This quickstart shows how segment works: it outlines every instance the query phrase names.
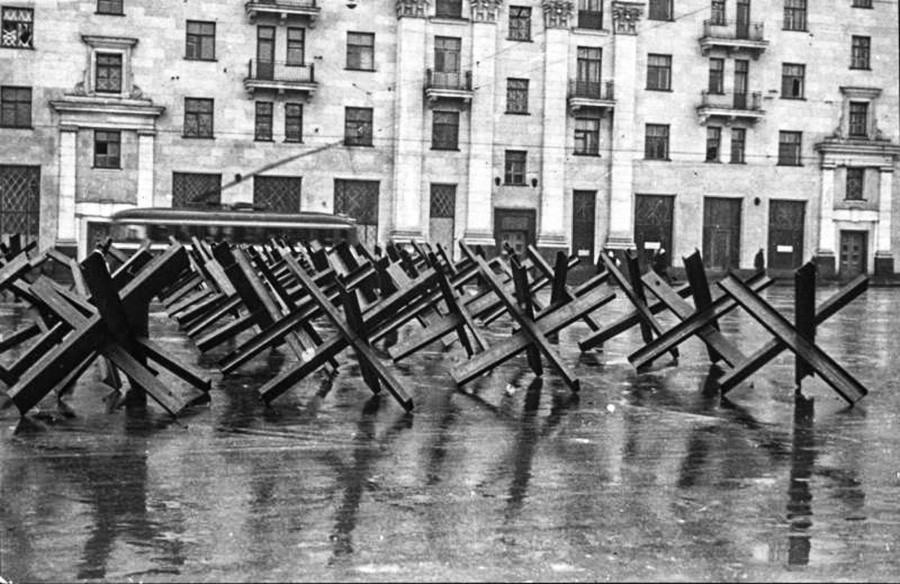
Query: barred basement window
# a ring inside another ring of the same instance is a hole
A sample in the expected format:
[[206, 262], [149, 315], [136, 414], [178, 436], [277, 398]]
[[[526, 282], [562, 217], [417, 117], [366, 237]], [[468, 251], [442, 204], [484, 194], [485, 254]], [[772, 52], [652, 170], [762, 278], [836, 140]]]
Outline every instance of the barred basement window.
[[33, 9], [27, 8], [3, 7], [0, 13], [0, 46], [8, 48], [33, 48], [33, 34], [34, 14]]

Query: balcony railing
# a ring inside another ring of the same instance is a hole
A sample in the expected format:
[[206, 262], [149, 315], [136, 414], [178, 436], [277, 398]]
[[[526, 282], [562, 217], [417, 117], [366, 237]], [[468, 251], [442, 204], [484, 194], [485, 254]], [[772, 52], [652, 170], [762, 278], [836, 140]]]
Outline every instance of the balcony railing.
[[281, 61], [256, 61], [251, 59], [248, 63], [248, 74], [244, 81], [245, 88], [251, 92], [257, 89], [274, 89], [280, 92], [293, 91], [311, 93], [317, 88], [314, 65], [294, 65]]
[[711, 117], [722, 117], [732, 119], [743, 118], [751, 121], [761, 118], [765, 113], [762, 107], [762, 95], [759, 91], [753, 92], [711, 93], [705, 89], [701, 95], [701, 104], [696, 108], [704, 122]]
[[474, 94], [472, 88], [472, 71], [464, 71], [445, 72], [426, 69], [425, 95], [431, 104], [438, 99], [452, 99], [461, 100], [466, 103], [470, 102]]
[[431, 69], [427, 69], [426, 89], [436, 89], [453, 90], [472, 91], [472, 76], [471, 71], [460, 72], [462, 71], [449, 72], [435, 71]]
[[579, 10], [577, 17], [577, 28], [598, 30], [602, 29], [602, 11]]
[[725, 21], [718, 19], [709, 19], [704, 21], [704, 36], [709, 38], [727, 40], [739, 40], [764, 41], [764, 23], [760, 22], [738, 21]]
[[594, 81], [570, 80], [569, 85], [569, 96], [573, 97], [609, 101], [614, 100], [614, 85], [613, 81]]
[[764, 51], [769, 42], [765, 38], [764, 23], [739, 20], [728, 21], [716, 18], [704, 20], [704, 30], [703, 35], [700, 40], [701, 50], [705, 56], [712, 47], [723, 48], [730, 50], [748, 50], [755, 59]]
[[312, 27], [321, 9], [318, 5], [317, 0], [250, 0], [245, 5], [245, 9], [250, 18], [251, 22], [255, 21], [259, 14], [270, 14], [285, 19], [289, 16], [307, 17]]
[[602, 108], [612, 109], [615, 104], [614, 82], [612, 80], [604, 81], [586, 81], [585, 80], [569, 80], [568, 103], [573, 112], [585, 107]]

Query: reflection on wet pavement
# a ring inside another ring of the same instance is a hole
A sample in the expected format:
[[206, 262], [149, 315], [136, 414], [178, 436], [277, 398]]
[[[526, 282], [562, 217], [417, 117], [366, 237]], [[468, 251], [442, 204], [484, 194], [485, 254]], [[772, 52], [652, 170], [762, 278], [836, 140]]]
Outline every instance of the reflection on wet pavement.
[[[583, 380], [581, 393], [573, 394], [551, 373], [536, 379], [519, 356], [458, 392], [446, 371], [466, 357], [461, 347], [435, 344], [396, 367], [417, 405], [408, 415], [388, 396], [373, 395], [360, 380], [355, 360], [346, 357], [337, 375], [318, 374], [265, 407], [254, 390], [294, 358], [270, 350], [225, 379], [214, 365], [229, 349], [202, 357], [161, 313], [151, 316], [152, 333], [187, 362], [197, 363], [214, 377], [212, 403], [194, 407], [174, 422], [151, 404], [145, 412], [105, 411], [103, 399], [110, 389], [88, 374], [69, 399], [77, 417], [61, 417], [50, 399], [32, 419], [20, 422], [15, 408], [0, 409], [0, 577], [14, 581], [468, 580], [850, 580], [893, 581], [900, 579], [900, 382], [892, 358], [900, 349], [893, 325], [900, 313], [896, 290], [872, 289], [818, 330], [817, 341], [871, 390], [853, 410], [818, 380], [803, 384], [813, 403], [794, 402], [793, 359], [785, 353], [723, 400], [714, 382], [722, 371], [709, 364], [705, 346], [694, 339], [683, 345], [677, 364], [666, 355], [646, 371], [636, 372], [626, 358], [641, 342], [636, 329], [607, 342], [603, 350], [580, 354], [576, 341], [589, 330], [582, 322], [560, 333], [558, 352]], [[735, 313], [720, 321], [722, 332], [748, 353], [770, 338], [751, 318]], [[20, 307], [0, 304], [0, 332], [28, 319]], [[790, 289], [774, 288], [764, 296], [787, 315], [793, 309]], [[595, 314], [604, 323], [622, 315], [628, 306], [618, 299]], [[486, 338], [496, 341], [509, 334], [509, 321], [492, 324]]]

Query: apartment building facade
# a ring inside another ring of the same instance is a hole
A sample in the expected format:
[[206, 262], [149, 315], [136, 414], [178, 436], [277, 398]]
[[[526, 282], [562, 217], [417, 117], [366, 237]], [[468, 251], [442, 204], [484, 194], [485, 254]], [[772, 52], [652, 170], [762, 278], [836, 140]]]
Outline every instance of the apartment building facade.
[[358, 218], [366, 242], [423, 238], [449, 245], [460, 239], [488, 246], [534, 244], [549, 254], [560, 248], [592, 259], [601, 249], [654, 251], [663, 247], [673, 264], [696, 248], [714, 269], [751, 268], [760, 249], [771, 268], [787, 270], [815, 256], [824, 275], [892, 275], [900, 240], [900, 185], [893, 179], [900, 155], [900, 94], [897, 2], [881, 0], [654, 0], [630, 2], [603, 0], [252, 0], [240, 2], [185, 0], [0, 0], [3, 33], [0, 39], [0, 233], [20, 232], [83, 254], [105, 232], [110, 214], [126, 207], [245, 202], [272, 209], [341, 212]]

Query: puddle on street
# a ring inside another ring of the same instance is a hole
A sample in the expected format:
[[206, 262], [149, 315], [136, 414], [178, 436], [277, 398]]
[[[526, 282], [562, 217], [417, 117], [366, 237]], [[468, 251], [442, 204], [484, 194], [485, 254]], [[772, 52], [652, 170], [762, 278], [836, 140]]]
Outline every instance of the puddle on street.
[[[353, 355], [344, 352], [338, 375], [315, 374], [265, 407], [255, 389], [297, 360], [284, 349], [262, 355], [224, 379], [214, 364], [230, 350], [225, 345], [203, 357], [162, 312], [151, 315], [152, 336], [187, 363], [208, 371], [213, 378], [212, 403], [192, 407], [174, 422], [152, 403], [145, 412], [106, 411], [107, 388], [90, 368], [71, 396], [76, 418], [61, 417], [52, 399], [22, 423], [14, 406], [0, 411], [0, 576], [12, 582], [95, 580], [134, 581], [635, 580], [841, 580], [895, 581], [900, 579], [900, 410], [900, 336], [893, 327], [900, 316], [900, 290], [871, 289], [819, 328], [817, 342], [871, 391], [852, 410], [819, 379], [803, 384], [815, 399], [813, 416], [794, 413], [793, 358], [785, 353], [720, 400], [705, 347], [694, 338], [683, 344], [677, 364], [667, 354], [645, 372], [636, 372], [626, 357], [642, 345], [637, 328], [582, 356], [576, 343], [590, 331], [583, 322], [561, 332], [558, 351], [581, 379], [581, 391], [574, 395], [552, 371], [536, 379], [522, 354], [458, 391], [447, 371], [466, 357], [458, 343], [445, 349], [439, 342], [392, 367], [416, 402], [409, 415], [388, 394], [374, 397], [362, 382]], [[736, 312], [720, 320], [723, 333], [747, 354], [771, 338], [750, 316]], [[19, 305], [0, 304], [0, 332], [7, 333], [29, 318]], [[788, 316], [792, 309], [792, 288], [776, 287], [763, 295]], [[606, 324], [627, 311], [626, 300], [618, 298], [593, 314]], [[508, 320], [491, 324], [487, 341], [500, 342], [511, 330]]]

